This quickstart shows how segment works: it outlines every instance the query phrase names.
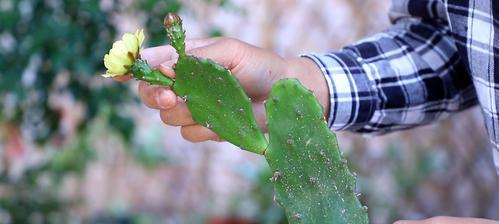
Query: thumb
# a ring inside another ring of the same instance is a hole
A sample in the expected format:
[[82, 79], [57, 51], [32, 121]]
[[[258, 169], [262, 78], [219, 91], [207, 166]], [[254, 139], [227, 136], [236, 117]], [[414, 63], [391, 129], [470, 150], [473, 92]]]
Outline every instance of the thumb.
[[189, 50], [187, 53], [196, 57], [202, 58], [206, 58], [211, 59], [228, 69], [232, 69], [236, 67], [242, 60], [244, 54], [244, 50], [242, 42], [234, 39], [226, 38], [222, 38], [217, 41], [211, 44]]

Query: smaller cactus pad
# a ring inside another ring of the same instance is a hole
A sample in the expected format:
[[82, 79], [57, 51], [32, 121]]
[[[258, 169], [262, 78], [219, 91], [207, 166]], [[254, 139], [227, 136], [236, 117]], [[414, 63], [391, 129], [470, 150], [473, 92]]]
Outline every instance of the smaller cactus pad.
[[132, 66], [131, 65], [130, 71], [135, 79], [144, 81], [152, 85], [160, 85], [168, 87], [170, 87], [174, 84], [174, 80], [162, 74], [160, 71], [156, 70], [152, 70], [148, 64], [144, 61], [138, 58]]
[[355, 178], [347, 167], [346, 160], [341, 157], [335, 136], [328, 128], [324, 118], [322, 108], [312, 93], [301, 85], [297, 79], [280, 80], [274, 85], [266, 106], [270, 144], [264, 155], [273, 171], [273, 175], [271, 179], [274, 183], [277, 202], [283, 207], [290, 223], [319, 223], [368, 224], [367, 209], [361, 205], [356, 196], [355, 189]]
[[229, 71], [218, 64], [208, 59], [197, 58], [192, 56], [186, 55], [184, 41], [185, 37], [185, 33], [182, 27], [182, 20], [177, 16], [173, 14], [169, 14], [164, 18], [164, 23], [169, 39], [179, 55], [178, 60], [174, 67], [176, 78], [173, 88], [176, 94], [184, 99], [194, 120], [199, 124], [211, 129], [223, 139], [243, 149], [260, 154], [262, 155], [268, 144], [262, 132], [256, 122], [253, 112], [251, 102], [236, 78]]
[[187, 56], [178, 60], [175, 66], [176, 76], [176, 81], [173, 87], [174, 91], [185, 100], [194, 120], [200, 124], [211, 129], [222, 138], [243, 149], [257, 153], [261, 155], [268, 145], [263, 134], [258, 126], [254, 117], [250, 101], [237, 80], [232, 76], [230, 72], [214, 62], [208, 59], [199, 59], [191, 56]]

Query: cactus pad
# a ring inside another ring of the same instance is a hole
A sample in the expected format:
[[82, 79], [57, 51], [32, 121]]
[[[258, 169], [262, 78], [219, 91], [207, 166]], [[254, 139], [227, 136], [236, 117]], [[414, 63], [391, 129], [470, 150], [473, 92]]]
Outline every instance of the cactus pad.
[[231, 75], [229, 71], [212, 61], [207, 59], [200, 59], [189, 56], [179, 59], [175, 66], [176, 76], [176, 80], [173, 88], [175, 92], [185, 100], [194, 120], [200, 124], [211, 129], [221, 137], [235, 145], [247, 150], [257, 153], [262, 154], [267, 146], [267, 142], [263, 134], [258, 126], [254, 117], [250, 101], [236, 79]]
[[322, 108], [311, 92], [306, 89], [296, 80], [281, 80], [274, 85], [270, 97], [266, 104], [266, 110], [270, 140], [269, 148], [265, 151], [265, 156], [274, 173], [271, 179], [274, 183], [277, 202], [284, 208], [290, 223], [344, 223], [359, 224], [368, 223], [366, 207], [362, 207], [355, 194], [355, 178], [349, 170], [346, 164], [346, 160], [341, 157], [335, 135], [328, 129], [323, 116]]
[[184, 41], [185, 37], [181, 19], [177, 16], [173, 14], [169, 14], [164, 18], [164, 23], [169, 39], [179, 55], [178, 60], [174, 67], [176, 78], [173, 88], [176, 94], [185, 100], [194, 120], [198, 123], [212, 130], [225, 140], [243, 149], [260, 154], [262, 155], [268, 144], [263, 134], [257, 124], [254, 116], [250, 100], [240, 85], [237, 79], [229, 71], [218, 64], [208, 59], [197, 58], [192, 56], [186, 55]]

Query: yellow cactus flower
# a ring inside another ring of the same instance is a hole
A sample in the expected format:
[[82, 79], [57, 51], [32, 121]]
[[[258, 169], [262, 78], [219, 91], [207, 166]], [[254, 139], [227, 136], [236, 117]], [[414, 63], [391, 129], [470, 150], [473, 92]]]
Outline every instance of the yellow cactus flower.
[[122, 39], [115, 42], [114, 43], [109, 53], [104, 56], [104, 64], [107, 69], [106, 74], [102, 75], [105, 77], [112, 77], [124, 75], [128, 73], [129, 69], [138, 58], [140, 48], [144, 40], [143, 30], [137, 30], [134, 34], [130, 33], [125, 33], [122, 37]]

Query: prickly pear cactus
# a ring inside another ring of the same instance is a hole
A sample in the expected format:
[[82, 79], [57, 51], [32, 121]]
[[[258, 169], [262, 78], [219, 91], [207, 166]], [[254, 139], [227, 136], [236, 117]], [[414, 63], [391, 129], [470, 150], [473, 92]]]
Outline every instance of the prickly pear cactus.
[[[200, 59], [186, 54], [184, 41], [185, 37], [181, 19], [172, 13], [165, 17], [164, 23], [169, 39], [179, 55], [178, 61], [174, 68], [176, 72], [175, 80], [165, 76], [158, 71], [152, 70], [146, 62], [137, 58], [141, 44], [144, 38], [142, 30], [132, 34], [127, 34], [119, 41], [115, 43], [109, 53], [104, 58], [104, 64], [108, 70], [104, 76], [109, 77], [121, 76], [131, 72], [134, 78], [158, 85], [168, 86], [185, 100], [194, 120], [200, 124], [211, 129], [221, 137], [239, 147], [265, 156], [274, 173], [271, 179], [274, 183], [277, 201], [285, 210], [289, 223], [334, 223], [363, 224], [368, 223], [367, 208], [362, 207], [355, 194], [355, 178], [349, 170], [338, 149], [335, 135], [328, 129], [322, 114], [322, 109], [315, 97], [296, 80], [281, 80], [274, 85], [269, 99], [265, 105], [268, 123], [270, 146], [257, 125], [250, 101], [238, 82], [227, 69], [208, 59]], [[127, 53], [126, 57], [121, 53]]]
[[273, 175], [271, 179], [274, 183], [277, 202], [284, 208], [289, 222], [294, 223], [318, 223], [359, 224], [368, 223], [367, 207], [362, 207], [356, 196], [355, 189], [355, 178], [347, 167], [346, 160], [341, 157], [335, 136], [328, 128], [323, 117], [322, 108], [311, 92], [306, 89], [296, 80], [281, 80], [274, 85], [266, 107], [270, 144], [264, 155], [273, 171]]
[[176, 78], [173, 88], [176, 94], [180, 96], [185, 100], [194, 120], [200, 124], [211, 129], [222, 138], [243, 149], [257, 153], [262, 155], [268, 144], [263, 134], [258, 126], [254, 117], [250, 100], [243, 90], [236, 78], [226, 69], [214, 62], [208, 59], [202, 59], [186, 55], [184, 42], [185, 36], [182, 26], [182, 20], [174, 14], [169, 14], [164, 18], [164, 23], [167, 33], [172, 45], [177, 51], [179, 55], [178, 61], [174, 68], [176, 74]]

